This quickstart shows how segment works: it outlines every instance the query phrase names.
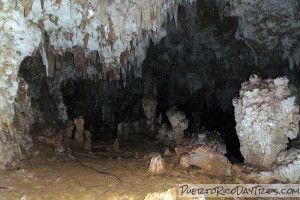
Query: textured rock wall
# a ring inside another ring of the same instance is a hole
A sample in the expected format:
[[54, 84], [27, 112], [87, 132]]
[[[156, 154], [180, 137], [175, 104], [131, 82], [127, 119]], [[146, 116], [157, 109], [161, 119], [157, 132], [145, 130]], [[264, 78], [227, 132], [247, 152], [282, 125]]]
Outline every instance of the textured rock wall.
[[61, 85], [59, 79], [52, 79], [47, 77], [46, 70], [45, 66], [43, 66], [42, 59], [39, 53], [36, 57], [28, 57], [21, 63], [19, 73], [19, 77], [22, 77], [28, 85], [27, 93], [30, 98], [31, 102], [31, 107], [33, 111], [33, 115], [34, 121], [31, 127], [30, 131], [31, 135], [41, 135], [51, 137], [57, 134], [59, 130], [63, 127], [68, 118], [66, 106], [64, 105], [63, 98], [60, 88]]
[[17, 94], [14, 105], [13, 105], [15, 113], [12, 124], [9, 125], [5, 124], [1, 127], [0, 142], [0, 169], [2, 168], [9, 169], [13, 168], [17, 165], [20, 160], [22, 160], [29, 155], [29, 151], [32, 146], [32, 139], [29, 133], [30, 127], [34, 121], [33, 114], [34, 114], [31, 105], [31, 99], [28, 93], [28, 86], [24, 79], [18, 78], [19, 84]]
[[262, 80], [256, 75], [251, 75], [249, 81], [243, 82], [239, 94], [239, 98], [232, 101], [235, 108], [236, 129], [240, 142], [241, 147], [240, 150], [246, 161], [244, 162], [267, 167], [270, 167], [276, 160], [278, 153], [287, 148], [288, 138], [292, 139], [296, 138], [299, 131], [299, 106], [295, 104], [296, 97], [291, 95], [288, 85], [288, 79], [284, 77]]
[[237, 16], [239, 19], [239, 25], [236, 32], [236, 38], [242, 40], [251, 49], [253, 57], [257, 65], [264, 65], [271, 62], [274, 58], [279, 61], [283, 59], [287, 60], [291, 69], [293, 69], [298, 66], [299, 68], [300, 56], [300, 51], [299, 47], [300, 37], [299, 38], [300, 30], [300, 23], [299, 19], [300, 15], [299, 6], [299, 1], [295, 0], [267, 0], [263, 1], [257, 0], [225, 0], [231, 5], [225, 7], [224, 12], [225, 16]]

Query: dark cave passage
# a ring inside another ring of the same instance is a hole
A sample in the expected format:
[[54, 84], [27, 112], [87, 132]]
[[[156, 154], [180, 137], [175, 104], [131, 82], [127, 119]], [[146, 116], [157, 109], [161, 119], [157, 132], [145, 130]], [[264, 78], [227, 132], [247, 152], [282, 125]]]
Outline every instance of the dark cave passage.
[[117, 81], [102, 81], [80, 80], [69, 80], [63, 85], [61, 89], [65, 105], [68, 107], [67, 112], [70, 119], [74, 119], [79, 116], [82, 116], [86, 121], [85, 128], [91, 131], [95, 137], [95, 139], [116, 138], [117, 134], [117, 128], [118, 124], [124, 121], [128, 121], [141, 118], [142, 113], [142, 109], [140, 100], [143, 96], [143, 90], [140, 79], [136, 79], [133, 81], [128, 83], [126, 87], [124, 87], [123, 82]]

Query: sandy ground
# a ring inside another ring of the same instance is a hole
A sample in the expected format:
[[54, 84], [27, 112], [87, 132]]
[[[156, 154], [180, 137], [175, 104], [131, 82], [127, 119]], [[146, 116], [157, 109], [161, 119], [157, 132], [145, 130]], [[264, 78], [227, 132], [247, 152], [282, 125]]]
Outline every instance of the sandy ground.
[[[0, 171], [0, 199], [3, 200], [100, 200], [143, 200], [148, 193], [164, 191], [175, 186], [180, 183], [193, 183], [197, 184], [206, 183], [232, 183], [231, 177], [214, 177], [203, 174], [200, 169], [196, 168], [183, 169], [178, 166], [178, 159], [173, 156], [163, 156], [166, 162], [167, 169], [165, 175], [149, 175], [148, 170], [150, 160], [147, 156], [150, 152], [161, 151], [161, 147], [157, 143], [153, 141], [137, 139], [123, 144], [121, 146], [120, 152], [114, 152], [106, 151], [101, 143], [96, 144], [92, 154], [74, 149], [74, 158], [68, 154], [64, 153], [55, 153], [53, 148], [41, 145], [36, 145], [32, 151], [34, 156], [29, 160], [23, 163], [20, 169], [12, 171]], [[134, 156], [135, 152], [139, 152], [139, 158]]]

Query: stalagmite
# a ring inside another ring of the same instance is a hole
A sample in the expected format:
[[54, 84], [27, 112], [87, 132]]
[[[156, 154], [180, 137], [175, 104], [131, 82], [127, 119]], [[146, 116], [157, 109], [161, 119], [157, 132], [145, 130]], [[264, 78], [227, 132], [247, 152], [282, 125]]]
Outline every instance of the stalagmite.
[[278, 153], [287, 148], [288, 138], [292, 139], [296, 138], [299, 131], [299, 107], [295, 104], [296, 97], [292, 96], [288, 85], [289, 80], [285, 77], [281, 77], [274, 79], [261, 80], [256, 73], [250, 76], [250, 80], [243, 83], [239, 93], [239, 98], [234, 98], [233, 103], [235, 110], [236, 129], [240, 142], [241, 147], [240, 150], [246, 161], [244, 162], [267, 167], [270, 167], [276, 160]]
[[85, 140], [84, 145], [84, 150], [89, 151], [93, 150], [92, 149], [92, 142], [91, 135], [90, 131], [86, 130], [85, 129], [84, 134], [85, 138], [84, 136]]
[[172, 156], [173, 154], [168, 147], [166, 149], [165, 147], [164, 154], [166, 156]]
[[64, 138], [67, 139], [71, 139], [73, 136], [74, 125], [74, 121], [70, 120], [69, 120], [66, 125], [65, 127]]
[[184, 134], [184, 129], [185, 131], [188, 127], [189, 121], [190, 120], [186, 119], [185, 113], [181, 111], [178, 111], [176, 107], [174, 106], [168, 110], [166, 114], [171, 124], [172, 128], [169, 127], [165, 124], [164, 124], [159, 128], [158, 133], [159, 133], [158, 137], [160, 140], [167, 141], [178, 140], [182, 138], [183, 138]]
[[112, 150], [118, 152], [120, 149], [119, 144], [119, 140], [117, 139], [119, 138], [115, 139], [114, 143], [112, 145]]
[[82, 116], [77, 117], [75, 120], [74, 118], [74, 123], [76, 128], [75, 133], [75, 137], [76, 143], [77, 141], [79, 145], [83, 145], [84, 141], [84, 122], [85, 122]]
[[129, 137], [129, 128], [128, 123], [122, 122], [118, 124], [117, 129], [117, 136], [119, 140], [127, 140]]
[[158, 154], [156, 155], [151, 158], [151, 162], [149, 168], [149, 172], [152, 174], [161, 174], [165, 173], [165, 163], [163, 159], [160, 154]]
[[145, 96], [142, 100], [144, 112], [145, 116], [146, 114], [147, 121], [147, 125], [150, 125], [154, 123], [155, 122], [156, 114], [156, 107], [158, 103], [156, 99], [157, 98]]

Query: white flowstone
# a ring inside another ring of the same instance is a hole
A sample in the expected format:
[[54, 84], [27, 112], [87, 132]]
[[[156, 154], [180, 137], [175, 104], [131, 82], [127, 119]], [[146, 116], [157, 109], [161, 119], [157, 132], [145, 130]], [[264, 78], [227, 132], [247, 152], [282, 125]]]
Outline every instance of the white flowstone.
[[239, 98], [234, 98], [233, 103], [235, 112], [236, 128], [240, 143], [240, 150], [245, 159], [245, 163], [248, 163], [261, 166], [270, 167], [276, 160], [278, 153], [285, 149], [288, 142], [288, 138], [292, 139], [296, 138], [299, 131], [299, 106], [295, 103], [296, 97], [291, 96], [288, 86], [288, 79], [284, 77], [273, 79], [259, 80], [253, 81], [247, 81], [243, 83], [239, 93]]

